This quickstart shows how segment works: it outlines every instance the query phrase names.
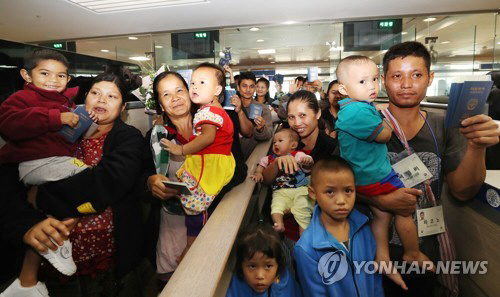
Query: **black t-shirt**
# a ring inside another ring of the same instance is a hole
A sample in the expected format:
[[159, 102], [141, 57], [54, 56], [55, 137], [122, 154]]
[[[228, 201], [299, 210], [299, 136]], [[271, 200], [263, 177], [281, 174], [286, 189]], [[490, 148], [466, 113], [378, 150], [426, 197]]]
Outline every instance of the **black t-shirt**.
[[[457, 168], [461, 161], [466, 148], [466, 140], [457, 129], [446, 129], [444, 125], [444, 115], [430, 112], [427, 112], [426, 122], [422, 127], [415, 137], [408, 141], [410, 147], [411, 147], [433, 175], [431, 182], [431, 187], [438, 204], [442, 204], [440, 194], [444, 178], [448, 173], [453, 171]], [[439, 260], [439, 248], [437, 244], [436, 235], [419, 238], [421, 251], [433, 260]], [[397, 154], [403, 151], [404, 147], [394, 134], [387, 144], [389, 153], [388, 154], [392, 164], [396, 158]], [[391, 254], [391, 259], [396, 260], [401, 260], [402, 252], [401, 242], [393, 225], [390, 241], [391, 245], [398, 247], [393, 255]], [[414, 187], [424, 192], [421, 196], [417, 197], [417, 209], [427, 208], [432, 206], [426, 197], [424, 184], [420, 184]], [[414, 216], [415, 225], [417, 224], [415, 214]], [[395, 250], [391, 248], [391, 252]]]
[[[317, 138], [316, 143], [312, 151], [304, 151], [308, 154], [312, 157], [315, 162], [316, 162], [326, 157], [333, 155], [339, 155], [338, 140], [327, 135], [322, 131], [320, 130]], [[298, 147], [298, 150], [302, 150], [305, 145], [301, 142]]]

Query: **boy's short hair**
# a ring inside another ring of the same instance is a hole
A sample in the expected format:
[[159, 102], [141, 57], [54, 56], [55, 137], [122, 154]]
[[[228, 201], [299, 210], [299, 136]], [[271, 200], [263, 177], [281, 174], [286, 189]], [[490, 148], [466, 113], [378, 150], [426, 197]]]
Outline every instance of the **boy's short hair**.
[[240, 232], [235, 242], [236, 254], [236, 272], [240, 278], [243, 278], [242, 262], [246, 259], [251, 259], [256, 253], [261, 252], [269, 258], [274, 258], [278, 265], [278, 271], [283, 272], [285, 268], [285, 258], [281, 246], [281, 241], [279, 235], [272, 227], [272, 226], [260, 220], [259, 222], [250, 224], [243, 228]]
[[408, 56], [420, 57], [424, 59], [428, 73], [430, 72], [431, 59], [430, 54], [426, 47], [422, 43], [414, 41], [410, 41], [406, 42], [394, 45], [384, 54], [383, 61], [383, 65], [384, 75], [388, 72], [389, 62], [395, 59], [400, 58], [404, 58]]
[[278, 129], [275, 134], [275, 135], [281, 132], [286, 132], [290, 135], [289, 136], [293, 141], [300, 142], [300, 137], [298, 133], [294, 130], [290, 128], [286, 128], [284, 127], [279, 129]]
[[310, 185], [313, 186], [315, 182], [323, 172], [334, 172], [347, 171], [351, 172], [355, 182], [355, 175], [353, 170], [349, 163], [346, 160], [339, 156], [331, 156], [324, 158], [315, 163], [313, 167], [311, 172]]
[[[226, 80], [225, 76], [224, 71], [221, 67], [215, 64], [207, 62], [206, 62], [199, 64], [193, 71], [193, 72], [201, 68], [209, 68], [215, 70], [215, 72], [217, 80], [218, 85], [222, 87], [224, 89], [226, 84]], [[220, 93], [224, 94], [224, 92], [222, 92]]]
[[53, 60], [57, 61], [61, 63], [65, 66], [68, 71], [69, 67], [69, 63], [64, 55], [56, 51], [48, 49], [41, 49], [30, 52], [26, 55], [24, 59], [24, 63], [23, 68], [31, 75], [32, 70], [37, 67], [38, 63], [42, 60]]
[[245, 72], [241, 72], [238, 79], [238, 85], [240, 85], [243, 80], [247, 79], [248, 80], [252, 80], [255, 84], [256, 82], [256, 78], [254, 73], [249, 71]]
[[342, 59], [339, 63], [336, 69], [336, 73], [337, 79], [340, 83], [345, 83], [345, 82], [347, 78], [347, 70], [349, 66], [353, 63], [358, 62], [356, 63], [363, 62], [372, 62], [374, 63], [369, 57], [361, 55], [353, 55]]

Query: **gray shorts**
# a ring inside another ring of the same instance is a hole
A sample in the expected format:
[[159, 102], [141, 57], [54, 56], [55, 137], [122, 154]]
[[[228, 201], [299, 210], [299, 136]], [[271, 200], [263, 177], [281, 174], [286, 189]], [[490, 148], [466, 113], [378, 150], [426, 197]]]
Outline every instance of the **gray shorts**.
[[25, 185], [39, 185], [47, 182], [56, 181], [70, 177], [84, 170], [89, 167], [79, 159], [73, 157], [61, 156], [51, 157], [23, 162], [19, 164], [19, 177]]

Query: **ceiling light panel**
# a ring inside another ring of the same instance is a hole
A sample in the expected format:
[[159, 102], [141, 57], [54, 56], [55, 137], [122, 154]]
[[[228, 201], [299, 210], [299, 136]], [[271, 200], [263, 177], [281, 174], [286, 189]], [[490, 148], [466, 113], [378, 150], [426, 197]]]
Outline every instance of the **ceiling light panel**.
[[208, 0], [66, 0], [68, 1], [88, 9], [94, 12], [99, 13], [117, 12], [124, 11], [140, 9], [144, 9], [162, 7], [174, 6], [191, 4], [208, 3]]

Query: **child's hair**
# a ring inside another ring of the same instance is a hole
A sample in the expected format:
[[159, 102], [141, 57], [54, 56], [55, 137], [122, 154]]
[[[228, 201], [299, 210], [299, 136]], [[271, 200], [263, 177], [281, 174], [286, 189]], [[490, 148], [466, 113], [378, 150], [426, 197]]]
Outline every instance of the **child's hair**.
[[384, 75], [388, 72], [389, 62], [397, 58], [404, 58], [408, 56], [420, 57], [424, 59], [426, 66], [428, 72], [430, 72], [431, 58], [428, 50], [422, 43], [413, 41], [404, 42], [399, 44], [393, 45], [385, 54], [383, 58]]
[[205, 62], [200, 64], [193, 70], [193, 72], [201, 68], [209, 68], [215, 70], [217, 81], [218, 85], [222, 87], [224, 89], [226, 84], [225, 81], [226, 80], [225, 77], [224, 70], [219, 66], [213, 63]]
[[304, 90], [302, 90], [295, 92], [289, 99], [289, 100], [287, 104], [287, 111], [289, 108], [290, 103], [298, 100], [307, 103], [308, 107], [313, 110], [316, 115], [320, 110], [320, 109], [318, 101], [316, 97], [312, 92]]
[[240, 278], [243, 278], [242, 264], [245, 259], [251, 259], [256, 253], [261, 252], [269, 258], [275, 259], [278, 265], [278, 273], [282, 272], [285, 268], [285, 259], [283, 254], [279, 234], [268, 224], [260, 221], [248, 225], [241, 230], [236, 240], [236, 272]]
[[337, 156], [330, 156], [325, 158], [324, 158], [315, 163], [313, 167], [311, 172], [310, 185], [314, 187], [314, 184], [322, 173], [326, 171], [329, 172], [335, 172], [348, 171], [352, 173], [354, 179], [355, 179], [355, 175], [353, 170], [349, 163], [341, 157]]
[[339, 63], [336, 69], [336, 73], [337, 79], [340, 83], [344, 83], [347, 79], [347, 70], [349, 66], [353, 63], [358, 63], [363, 62], [365, 63], [370, 62], [374, 63], [369, 57], [361, 55], [353, 55], [342, 59]]
[[214, 70], [217, 81], [217, 84], [222, 87], [222, 90], [218, 97], [219, 97], [219, 100], [223, 95], [224, 97], [224, 91], [226, 83], [226, 80], [224, 70], [219, 66], [215, 64], [207, 62], [206, 62], [199, 64], [193, 71], [193, 72], [201, 68], [209, 68]]
[[292, 141], [296, 141], [298, 144], [300, 141], [300, 137], [298, 133], [294, 130], [290, 128], [286, 128], [285, 127], [278, 129], [275, 133], [275, 135], [281, 132], [287, 132]]
[[256, 78], [254, 73], [249, 71], [245, 72], [241, 72], [238, 79], [238, 85], [240, 85], [243, 80], [247, 79], [248, 80], [252, 80], [255, 84], [256, 82]]
[[92, 82], [91, 86], [93, 86], [98, 83], [103, 81], [110, 82], [114, 83], [118, 88], [122, 97], [122, 105], [125, 105], [128, 100], [130, 89], [128, 85], [124, 82], [123, 78], [113, 73], [102, 73], [95, 77]]
[[69, 63], [65, 56], [59, 52], [47, 49], [36, 50], [31, 52], [25, 56], [24, 61], [23, 69], [25, 69], [31, 76], [31, 71], [37, 67], [38, 63], [42, 60], [53, 60], [57, 61], [61, 63], [68, 69], [69, 67]]

